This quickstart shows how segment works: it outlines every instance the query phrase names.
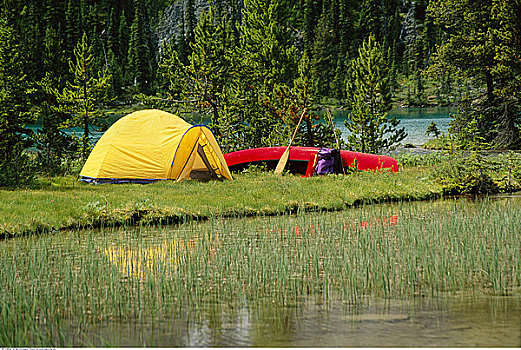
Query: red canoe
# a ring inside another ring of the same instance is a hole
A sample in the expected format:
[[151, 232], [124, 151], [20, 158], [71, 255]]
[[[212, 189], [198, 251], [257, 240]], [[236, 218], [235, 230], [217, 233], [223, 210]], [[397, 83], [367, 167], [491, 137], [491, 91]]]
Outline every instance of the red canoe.
[[[223, 154], [230, 171], [239, 171], [253, 164], [266, 164], [269, 169], [275, 169], [276, 165], [287, 147], [267, 147], [259, 148], [249, 149]], [[393, 172], [398, 172], [398, 162], [393, 158], [388, 156], [368, 154], [364, 153], [341, 150], [341, 155], [344, 167], [354, 166], [355, 160], [357, 161], [357, 169], [362, 170], [374, 171], [384, 169], [388, 169]], [[289, 161], [286, 169], [293, 173], [309, 176], [313, 175], [313, 168], [319, 148], [313, 147], [290, 147]]]

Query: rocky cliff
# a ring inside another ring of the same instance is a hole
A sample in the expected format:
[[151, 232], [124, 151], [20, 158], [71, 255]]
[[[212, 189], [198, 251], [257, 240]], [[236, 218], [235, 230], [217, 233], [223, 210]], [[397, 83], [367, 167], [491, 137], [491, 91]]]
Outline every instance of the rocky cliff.
[[[163, 42], [169, 42], [181, 33], [181, 29], [185, 21], [184, 19], [186, 6], [186, 0], [177, 0], [172, 3], [164, 12], [159, 24], [156, 28], [156, 35], [160, 53]], [[207, 11], [209, 8], [209, 0], [194, 0], [194, 7], [196, 18], [198, 19], [203, 11]]]

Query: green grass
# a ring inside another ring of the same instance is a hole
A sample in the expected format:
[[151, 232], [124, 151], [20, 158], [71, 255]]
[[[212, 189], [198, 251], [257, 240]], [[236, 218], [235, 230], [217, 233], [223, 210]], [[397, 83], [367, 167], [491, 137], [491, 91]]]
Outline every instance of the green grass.
[[[304, 298], [315, 298], [321, 302], [337, 299], [353, 306], [366, 296], [400, 297], [415, 296], [435, 296], [445, 293], [461, 293], [503, 295], [518, 295], [521, 281], [521, 236], [517, 233], [521, 223], [520, 203], [512, 200], [485, 200], [478, 202], [467, 200], [448, 200], [422, 203], [414, 202], [362, 207], [335, 213], [313, 213], [260, 218], [228, 219], [212, 218], [205, 222], [171, 226], [144, 225], [130, 228], [111, 227], [88, 231], [74, 230], [52, 235], [25, 237], [2, 241], [0, 250], [0, 343], [5, 346], [81, 346], [93, 341], [88, 329], [101, 329], [107, 323], [115, 327], [129, 323], [146, 327], [166, 322], [182, 312], [192, 318], [207, 305], [223, 304], [239, 307], [245, 305], [297, 305]], [[101, 341], [90, 345], [118, 346]]]
[[20, 189], [0, 189], [0, 233], [5, 237], [61, 230], [77, 227], [99, 227], [103, 225], [114, 225], [161, 222], [165, 223], [182, 222], [188, 219], [203, 220], [213, 216], [236, 217], [259, 215], [275, 215], [298, 211], [336, 211], [363, 203], [404, 200], [415, 200], [439, 197], [442, 193], [440, 187], [427, 179], [426, 170], [408, 168], [397, 174], [389, 173], [358, 172], [348, 175], [339, 175], [305, 178], [290, 175], [278, 176], [271, 173], [253, 173], [236, 175], [234, 181], [217, 181], [205, 182], [189, 181], [178, 183], [164, 181], [146, 185], [129, 184], [117, 185], [95, 185], [80, 183], [73, 177], [41, 178], [35, 186]]

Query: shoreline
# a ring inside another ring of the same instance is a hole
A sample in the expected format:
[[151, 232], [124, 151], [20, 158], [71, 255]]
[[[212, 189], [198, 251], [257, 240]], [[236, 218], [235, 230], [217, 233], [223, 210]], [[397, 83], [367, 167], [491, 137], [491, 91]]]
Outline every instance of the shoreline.
[[9, 190], [1, 189], [0, 224], [0, 238], [5, 239], [64, 231], [81, 228], [85, 229], [112, 226], [132, 226], [146, 223], [164, 225], [207, 220], [212, 217], [226, 218], [260, 216], [274, 216], [307, 212], [327, 212], [340, 211], [366, 204], [435, 199], [443, 197], [442, 188], [426, 178], [426, 170], [404, 169], [397, 174], [391, 173], [358, 172], [350, 175], [338, 175], [306, 178], [290, 175], [279, 176], [269, 173], [234, 174], [235, 181], [205, 182], [188, 181], [179, 183], [163, 181], [145, 185], [130, 184], [112, 185], [95, 185], [78, 183], [73, 177], [63, 178], [40, 179], [40, 185], [35, 188]]
[[[19, 188], [0, 188], [0, 239], [43, 234], [76, 229], [98, 228], [108, 226], [129, 226], [143, 224], [153, 224], [164, 225], [207, 220], [212, 217], [231, 218], [258, 216], [275, 216], [305, 212], [327, 212], [340, 211], [366, 204], [385, 203], [439, 199], [445, 196], [479, 193], [491, 195], [521, 191], [521, 180], [518, 176], [521, 166], [521, 156], [499, 154], [478, 162], [445, 156], [438, 151], [416, 147], [400, 149], [392, 154], [398, 160], [400, 168], [399, 173], [358, 171], [348, 174], [318, 176], [306, 178], [290, 174], [278, 175], [271, 172], [247, 171], [234, 174], [234, 181], [204, 181], [191, 180], [182, 182], [160, 181], [144, 185], [136, 184], [105, 184], [97, 185], [80, 182], [75, 176], [38, 178], [32, 185]], [[476, 177], [476, 169], [481, 169], [482, 175]]]

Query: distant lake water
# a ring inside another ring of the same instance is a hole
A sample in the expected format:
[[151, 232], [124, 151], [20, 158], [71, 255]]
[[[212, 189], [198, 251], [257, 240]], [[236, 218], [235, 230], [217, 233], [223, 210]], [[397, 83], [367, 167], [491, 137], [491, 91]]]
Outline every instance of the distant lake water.
[[[389, 112], [389, 116], [395, 116], [400, 121], [400, 125], [405, 128], [408, 135], [401, 143], [405, 145], [408, 143], [415, 145], [422, 145], [429, 139], [425, 134], [428, 125], [434, 121], [441, 132], [447, 133], [450, 119], [450, 114], [457, 111], [453, 108], [441, 107], [439, 108], [408, 108], [394, 109]], [[334, 110], [332, 113], [336, 127], [342, 131], [342, 136], [346, 141], [349, 134], [344, 125], [344, 121], [347, 117], [349, 112], [342, 110]], [[95, 144], [103, 134], [101, 131], [91, 130], [91, 141]], [[69, 134], [75, 133], [78, 136], [82, 136], [84, 131], [80, 128], [72, 128], [65, 131]], [[28, 125], [27, 127], [35, 131], [42, 127], [39, 125]], [[202, 123], [206, 124], [209, 122], [203, 120]]]
[[[408, 135], [401, 143], [405, 144], [409, 143], [415, 145], [422, 145], [429, 139], [425, 133], [428, 126], [433, 122], [435, 122], [439, 130], [443, 133], [447, 134], [450, 119], [450, 115], [456, 112], [456, 108], [441, 107], [437, 108], [406, 108], [394, 109], [389, 112], [389, 116], [391, 117], [395, 116], [400, 122], [400, 126], [405, 128]], [[344, 125], [344, 121], [347, 117], [349, 112], [337, 110], [332, 112], [336, 127], [343, 131], [342, 137], [346, 140], [349, 133]]]

